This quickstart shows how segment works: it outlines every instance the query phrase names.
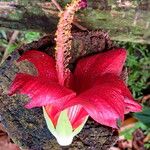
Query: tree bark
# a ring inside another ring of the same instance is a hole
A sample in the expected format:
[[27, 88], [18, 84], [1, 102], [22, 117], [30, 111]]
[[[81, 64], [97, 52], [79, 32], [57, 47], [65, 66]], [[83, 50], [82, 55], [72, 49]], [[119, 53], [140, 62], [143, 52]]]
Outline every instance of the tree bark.
[[[105, 0], [88, 0], [88, 7], [85, 9], [83, 9], [77, 14], [78, 22], [82, 25], [88, 29], [97, 30], [102, 29], [108, 31], [110, 35], [113, 40], [126, 41], [150, 44], [150, 0], [144, 0], [140, 1], [124, 0], [117, 1], [113, 0], [111, 1]], [[0, 27], [12, 29], [25, 30], [31, 30], [43, 32], [47, 32], [48, 33], [55, 30], [57, 26], [58, 18], [58, 12], [54, 5], [51, 2], [47, 3], [43, 0], [36, 0], [31, 1], [19, 0], [19, 3], [11, 2], [13, 3], [8, 2], [6, 3], [0, 2]], [[65, 1], [58, 0], [58, 3], [63, 7], [71, 0], [63, 0]]]

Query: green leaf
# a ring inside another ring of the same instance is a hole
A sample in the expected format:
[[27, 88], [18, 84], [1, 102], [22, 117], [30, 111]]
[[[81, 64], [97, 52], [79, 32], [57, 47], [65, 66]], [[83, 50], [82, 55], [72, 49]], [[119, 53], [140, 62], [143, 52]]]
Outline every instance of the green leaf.
[[7, 38], [6, 31], [2, 30], [1, 29], [0, 33], [5, 40], [7, 40]]
[[139, 128], [141, 128], [143, 130], [147, 130], [148, 129], [147, 126], [145, 126], [142, 122], [139, 122], [135, 123], [135, 126], [131, 128], [128, 128], [120, 133], [120, 135], [122, 135], [126, 138], [124, 139], [131, 140], [132, 139], [132, 135], [135, 130]]
[[35, 41], [39, 39], [40, 37], [40, 33], [38, 32], [25, 32], [25, 33], [24, 37], [26, 42], [29, 43], [33, 41]]
[[68, 117], [67, 112], [65, 109], [64, 111], [62, 111], [58, 119], [57, 125], [56, 128], [56, 132], [62, 136], [66, 137], [71, 135], [73, 131], [72, 126], [70, 122]]
[[2, 46], [6, 48], [8, 44], [8, 42], [4, 39], [0, 39], [0, 46]]
[[17, 47], [17, 45], [16, 44], [12, 44], [7, 47], [8, 53], [10, 53], [14, 51]]
[[150, 148], [150, 141], [148, 141], [148, 142], [144, 144], [144, 147], [147, 149], [145, 150], [149, 150]]
[[134, 113], [134, 117], [138, 119], [140, 121], [146, 125], [150, 127], [150, 107], [144, 106], [143, 107], [143, 111], [138, 113]]

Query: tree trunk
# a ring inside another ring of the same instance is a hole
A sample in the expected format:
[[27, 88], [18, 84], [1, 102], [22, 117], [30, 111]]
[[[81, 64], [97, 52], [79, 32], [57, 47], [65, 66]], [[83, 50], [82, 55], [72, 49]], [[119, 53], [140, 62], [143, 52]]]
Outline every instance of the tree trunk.
[[[126, 41], [150, 44], [150, 0], [140, 0], [142, 1], [137, 0], [131, 1], [133, 0], [122, 0], [118, 1], [112, 0], [88, 0], [88, 6], [86, 9], [82, 9], [77, 15], [78, 21], [80, 24], [88, 29], [97, 30], [102, 29], [108, 31], [110, 35], [113, 40]], [[58, 12], [52, 2], [46, 3], [45, 0], [35, 0], [31, 1], [27, 0], [19, 0], [18, 3], [14, 2], [10, 3], [11, 2], [0, 2], [0, 27], [12, 29], [25, 30], [31, 30], [43, 32], [50, 32], [55, 30], [57, 26], [58, 18]], [[71, 0], [67, 0], [61, 1], [62, 0], [57, 0], [59, 4], [63, 7]]]

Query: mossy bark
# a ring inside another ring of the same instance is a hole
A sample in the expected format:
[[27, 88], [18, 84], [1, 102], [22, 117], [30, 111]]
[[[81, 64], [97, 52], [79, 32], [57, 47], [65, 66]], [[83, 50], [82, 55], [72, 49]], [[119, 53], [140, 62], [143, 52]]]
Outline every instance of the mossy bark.
[[[88, 7], [80, 11], [77, 15], [79, 23], [84, 26], [88, 29], [96, 30], [101, 29], [108, 31], [110, 35], [113, 40], [126, 41], [142, 43], [150, 43], [150, 1], [148, 0], [137, 1], [127, 0], [116, 1], [114, 0], [88, 0]], [[45, 32], [50, 32], [56, 29], [57, 24], [58, 20], [57, 13], [55, 6], [51, 4], [47, 6], [44, 0], [40, 1], [41, 0], [35, 1], [28, 1], [20, 0], [18, 4], [10, 5], [9, 11], [4, 9], [0, 16], [0, 27], [11, 28], [9, 29], [28, 30], [33, 30]], [[61, 1], [59, 0], [58, 1], [63, 8], [70, 0]]]

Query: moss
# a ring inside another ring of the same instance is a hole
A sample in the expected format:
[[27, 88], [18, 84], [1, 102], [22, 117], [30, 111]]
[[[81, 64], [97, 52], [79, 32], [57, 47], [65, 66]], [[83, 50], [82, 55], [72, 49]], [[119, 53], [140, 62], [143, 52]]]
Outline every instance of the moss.
[[90, 8], [89, 8], [79, 13], [79, 17], [82, 21], [83, 25], [87, 26], [90, 29], [99, 29], [108, 30], [113, 40], [130, 41], [135, 42], [146, 43], [150, 43], [148, 38], [143, 39], [143, 37], [149, 37], [150, 33], [148, 31], [150, 30], [145, 28], [146, 21], [144, 20], [139, 20], [135, 26], [134, 23], [135, 14], [133, 10], [130, 12], [123, 11], [119, 12], [115, 11], [108, 11], [94, 10]]

